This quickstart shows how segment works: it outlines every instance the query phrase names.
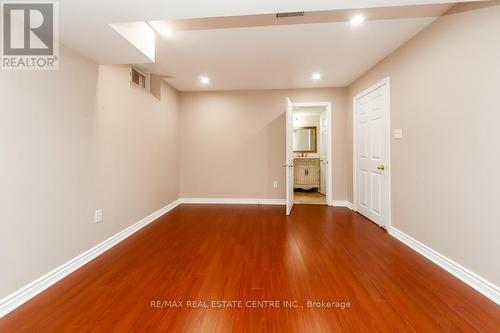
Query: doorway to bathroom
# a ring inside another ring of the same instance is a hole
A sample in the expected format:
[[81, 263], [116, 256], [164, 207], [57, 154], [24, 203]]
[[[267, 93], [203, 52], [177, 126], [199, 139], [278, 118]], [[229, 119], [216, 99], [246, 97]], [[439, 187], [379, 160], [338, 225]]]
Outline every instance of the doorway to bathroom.
[[287, 122], [289, 139], [286, 143], [292, 147], [287, 147], [288, 163], [287, 181], [290, 187], [287, 193], [287, 202], [289, 206], [288, 213], [294, 204], [311, 204], [328, 205], [332, 200], [332, 176], [333, 170], [331, 160], [332, 125], [331, 102], [289, 103], [289, 122]]

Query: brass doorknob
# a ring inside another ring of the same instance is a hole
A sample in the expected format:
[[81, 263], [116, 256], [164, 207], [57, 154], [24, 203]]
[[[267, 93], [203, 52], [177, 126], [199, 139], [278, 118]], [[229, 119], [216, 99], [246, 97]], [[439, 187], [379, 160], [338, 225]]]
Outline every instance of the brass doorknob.
[[379, 170], [383, 170], [381, 171], [385, 170], [385, 166], [384, 165], [381, 165], [377, 166], [378, 171]]

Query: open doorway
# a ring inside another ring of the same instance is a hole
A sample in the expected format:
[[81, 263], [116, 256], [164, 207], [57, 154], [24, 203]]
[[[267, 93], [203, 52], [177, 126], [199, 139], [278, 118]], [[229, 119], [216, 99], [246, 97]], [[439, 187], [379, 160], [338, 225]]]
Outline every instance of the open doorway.
[[290, 112], [289, 116], [291, 121], [287, 122], [289, 137], [287, 151], [290, 170], [287, 176], [291, 188], [287, 193], [287, 203], [290, 203], [290, 211], [293, 204], [310, 204], [329, 205], [332, 200], [332, 180], [331, 145], [332, 131], [331, 102], [310, 102], [308, 103], [290, 103]]

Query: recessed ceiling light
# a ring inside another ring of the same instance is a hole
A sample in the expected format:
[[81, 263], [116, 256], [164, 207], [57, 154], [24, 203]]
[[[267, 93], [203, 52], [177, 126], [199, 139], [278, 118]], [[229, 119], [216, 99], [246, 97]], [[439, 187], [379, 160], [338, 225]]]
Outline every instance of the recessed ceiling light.
[[320, 80], [322, 76], [321, 73], [313, 73], [312, 75], [312, 79], [315, 80]]
[[172, 36], [174, 32], [172, 28], [168, 27], [164, 27], [160, 29], [159, 33], [164, 36], [168, 37]]
[[170, 37], [174, 34], [174, 30], [168, 25], [168, 22], [162, 21], [148, 21], [149, 25], [159, 34], [162, 36], [166, 37]]
[[362, 15], [356, 15], [351, 18], [350, 21], [351, 26], [358, 26], [362, 24], [365, 20], [365, 17]]
[[204, 85], [206, 85], [210, 83], [210, 78], [206, 76], [200, 76], [200, 78], [199, 78], [201, 83]]

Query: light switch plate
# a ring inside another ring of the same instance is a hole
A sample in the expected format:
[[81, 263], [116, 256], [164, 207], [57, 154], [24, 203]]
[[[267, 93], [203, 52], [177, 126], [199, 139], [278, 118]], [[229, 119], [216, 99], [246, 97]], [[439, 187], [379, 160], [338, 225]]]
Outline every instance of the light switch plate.
[[394, 129], [394, 135], [393, 133], [394, 139], [402, 139], [403, 137], [403, 130], [401, 128], [398, 128]]
[[99, 223], [103, 221], [103, 213], [102, 209], [100, 209], [95, 211], [95, 218], [94, 223]]
[[274, 181], [273, 183], [273, 187], [276, 188], [278, 188], [278, 181]]

